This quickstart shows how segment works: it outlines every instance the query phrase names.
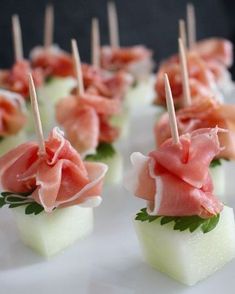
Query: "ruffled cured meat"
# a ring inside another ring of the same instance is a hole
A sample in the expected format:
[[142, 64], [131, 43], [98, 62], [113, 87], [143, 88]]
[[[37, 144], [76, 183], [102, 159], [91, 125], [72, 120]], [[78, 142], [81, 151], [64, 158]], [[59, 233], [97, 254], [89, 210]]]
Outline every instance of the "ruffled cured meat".
[[33, 49], [30, 55], [33, 68], [39, 68], [43, 71], [45, 76], [55, 76], [62, 77], [73, 76], [74, 74], [74, 70], [72, 56], [67, 53], [59, 48], [59, 47], [54, 45], [47, 48], [41, 47], [37, 47]]
[[82, 70], [83, 76], [84, 86], [87, 92], [93, 94], [98, 95], [109, 98], [121, 99], [122, 100], [127, 90], [132, 83], [133, 79], [131, 75], [123, 71], [119, 71], [114, 73], [108, 73], [102, 69], [98, 69], [90, 65], [86, 64], [82, 64]]
[[225, 39], [215, 38], [211, 38], [209, 39], [208, 39], [197, 42], [193, 48], [193, 51], [197, 53], [206, 62], [207, 66], [211, 71], [213, 73], [214, 77], [217, 81], [223, 80], [228, 74], [228, 70], [227, 70], [233, 63], [233, 46], [231, 42]]
[[219, 38], [212, 38], [204, 40], [203, 40], [196, 43], [193, 48], [193, 51], [196, 51], [200, 56], [202, 58], [206, 61], [216, 61], [225, 66], [226, 67], [230, 67], [233, 63], [233, 47], [232, 43], [228, 40]]
[[43, 206], [46, 212], [52, 212], [53, 208], [69, 206], [77, 204], [87, 206], [96, 206], [100, 204], [101, 200], [100, 194], [101, 194], [104, 177], [107, 170], [107, 166], [101, 163], [83, 162], [79, 154], [75, 151], [67, 140], [65, 140], [61, 132], [55, 127], [46, 142], [45, 140], [46, 155], [39, 155], [39, 148], [37, 142], [28, 142], [19, 146], [0, 158], [0, 184], [4, 190], [17, 193], [32, 192], [30, 197]]
[[174, 144], [172, 139], [167, 140], [158, 150], [150, 153], [148, 157], [138, 153], [132, 153], [131, 160], [134, 167], [126, 182], [127, 188], [137, 196], [146, 200], [148, 204], [148, 213], [153, 215], [172, 216], [186, 216], [197, 215], [204, 218], [208, 218], [219, 213], [222, 210], [223, 206], [213, 194], [213, 186], [209, 172], [209, 166], [214, 157], [221, 151], [217, 134], [220, 130], [217, 128], [212, 129], [202, 129], [181, 136], [179, 144]]
[[[217, 126], [221, 128], [228, 129], [228, 132], [223, 132], [218, 134], [219, 139], [221, 146], [225, 147], [218, 155], [219, 158], [235, 159], [235, 105], [222, 104], [210, 98], [200, 99], [192, 105], [181, 109], [176, 112], [176, 116], [179, 134], [184, 134], [202, 128], [212, 128]], [[157, 145], [159, 146], [169, 138], [171, 137], [171, 133], [169, 123], [169, 116], [166, 112], [155, 125], [154, 129], [156, 140]]]
[[40, 69], [36, 69], [32, 70], [30, 64], [27, 60], [21, 60], [16, 62], [10, 70], [5, 70], [1, 72], [0, 77], [0, 85], [1, 87], [14, 92], [21, 94], [25, 99], [29, 97], [29, 92], [28, 77], [29, 73], [31, 73], [36, 87], [40, 87], [42, 85], [43, 81], [43, 75]]
[[118, 114], [121, 109], [121, 105], [120, 100], [114, 99], [112, 100], [99, 96], [86, 93], [81, 96], [72, 95], [61, 100], [59, 102], [56, 107], [56, 117], [58, 121], [64, 129], [67, 137], [75, 148], [81, 153], [85, 155], [87, 154], [94, 153], [96, 148], [101, 141], [111, 143], [117, 139], [119, 135], [119, 132], [117, 128], [113, 127], [109, 121], [111, 115]]
[[[164, 74], [167, 73], [171, 87], [175, 106], [177, 107], [181, 107], [183, 103], [183, 95], [182, 76], [181, 69], [178, 56], [174, 56], [168, 60], [163, 63], [160, 67], [158, 72], [157, 72], [155, 88], [157, 95], [155, 100], [155, 104], [162, 105], [166, 105], [165, 89], [164, 80]], [[203, 59], [199, 57], [196, 53], [188, 53], [187, 58], [189, 77], [189, 83], [191, 94], [192, 100], [199, 96], [204, 97], [212, 94], [215, 87], [215, 80], [213, 75], [211, 71], [207, 67]]]
[[152, 51], [143, 46], [137, 46], [117, 48], [113, 48], [108, 46], [104, 46], [101, 50], [101, 66], [105, 69], [111, 71], [116, 71], [123, 70], [128, 72], [133, 75], [135, 79], [139, 80], [148, 77], [151, 72], [153, 68]]
[[26, 121], [26, 117], [25, 110], [24, 101], [23, 97], [18, 94], [4, 90], [0, 89], [0, 138], [3, 137], [3, 138], [8, 136], [17, 134], [23, 127]]

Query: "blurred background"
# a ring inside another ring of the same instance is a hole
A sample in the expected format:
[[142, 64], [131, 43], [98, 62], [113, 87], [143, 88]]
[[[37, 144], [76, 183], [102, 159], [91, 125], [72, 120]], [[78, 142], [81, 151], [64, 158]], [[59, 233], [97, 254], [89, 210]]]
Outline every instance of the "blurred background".
[[[126, 46], [141, 43], [154, 50], [154, 57], [157, 62], [177, 50], [178, 18], [186, 18], [186, 5], [188, 1], [184, 0], [115, 0], [119, 18], [120, 35], [121, 45]], [[73, 36], [77, 39], [82, 60], [85, 61], [90, 61], [90, 37], [91, 19], [95, 16], [99, 18], [100, 23], [102, 44], [108, 43], [108, 34], [106, 0], [55, 0], [48, 2], [54, 5], [55, 13], [55, 30], [54, 39], [56, 43], [66, 50], [70, 50], [70, 40]], [[44, 11], [48, 0], [39, 0], [35, 1], [29, 0], [0, 0], [0, 9], [1, 13], [0, 22], [0, 68], [10, 67], [13, 57], [11, 31], [11, 15], [17, 13], [20, 17], [23, 37], [24, 53], [25, 57], [27, 57], [31, 48], [42, 43], [43, 37]], [[195, 5], [197, 22], [197, 39], [215, 36], [220, 36], [235, 41], [235, 0], [195, 0], [191, 2]], [[235, 67], [231, 69], [235, 77]]]

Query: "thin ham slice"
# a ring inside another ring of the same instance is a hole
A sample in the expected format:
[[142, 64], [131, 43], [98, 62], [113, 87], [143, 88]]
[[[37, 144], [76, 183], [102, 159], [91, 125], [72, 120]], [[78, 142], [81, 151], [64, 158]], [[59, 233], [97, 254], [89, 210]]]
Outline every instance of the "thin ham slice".
[[48, 48], [41, 47], [39, 46], [34, 48], [31, 52], [30, 57], [33, 69], [34, 68], [38, 68], [42, 70], [45, 76], [53, 76], [64, 77], [73, 76], [74, 74], [74, 70], [72, 56], [63, 50], [61, 49], [56, 45], [53, 45]]
[[84, 85], [87, 92], [93, 94], [98, 95], [112, 99], [119, 99], [123, 100], [125, 94], [128, 88], [132, 84], [133, 80], [131, 75], [123, 71], [121, 71], [110, 73], [104, 70], [96, 68], [94, 66], [86, 64], [82, 64], [82, 69]]
[[[181, 109], [176, 112], [176, 116], [178, 128], [180, 134], [184, 134], [202, 128], [212, 128], [217, 126], [228, 130], [228, 132], [222, 132], [218, 134], [219, 140], [221, 146], [225, 147], [218, 155], [219, 158], [235, 159], [235, 105], [221, 104], [212, 99], [208, 98], [204, 99], [200, 99], [190, 106]], [[166, 140], [171, 137], [171, 133], [169, 123], [169, 117], [166, 112], [155, 125], [154, 129], [156, 141], [157, 146], [160, 146]]]
[[15, 92], [20, 94], [26, 99], [30, 98], [29, 97], [29, 93], [28, 74], [31, 73], [36, 87], [40, 87], [42, 85], [43, 81], [43, 75], [40, 69], [32, 69], [29, 62], [26, 60], [21, 60], [17, 62], [16, 62], [11, 69], [7, 71], [3, 71], [3, 72], [0, 76], [0, 83], [1, 87], [13, 92]]
[[[183, 95], [182, 76], [181, 69], [178, 56], [174, 56], [163, 62], [158, 71], [156, 77], [155, 90], [157, 95], [155, 100], [155, 104], [160, 105], [166, 106], [166, 102], [164, 80], [164, 74], [167, 73], [171, 87], [175, 106], [178, 107], [182, 107], [183, 101]], [[193, 52], [189, 52], [187, 55], [187, 61], [189, 76], [189, 83], [191, 94], [192, 100], [197, 99], [198, 96], [203, 97], [210, 95], [213, 95], [213, 91], [215, 87], [215, 81], [214, 76], [207, 66], [203, 59], [197, 54]]]
[[14, 135], [18, 133], [23, 127], [26, 122], [26, 116], [25, 109], [24, 100], [22, 96], [16, 93], [10, 92], [6, 90], [0, 89], [0, 137], [6, 137], [10, 135]]
[[45, 144], [46, 150], [46, 154], [42, 156], [39, 155], [39, 148], [37, 142], [28, 142], [19, 146], [0, 158], [0, 185], [3, 190], [16, 193], [28, 192], [32, 192], [30, 197], [43, 206], [46, 212], [52, 212], [54, 208], [75, 205], [98, 205], [101, 199], [100, 195], [102, 190], [104, 176], [107, 170], [107, 166], [100, 163], [83, 162], [79, 154], [75, 151], [67, 140], [66, 141], [58, 128], [54, 128]]
[[216, 61], [225, 66], [226, 67], [230, 67], [233, 63], [233, 47], [232, 43], [228, 40], [220, 38], [211, 38], [203, 40], [202, 40], [198, 42], [194, 45], [193, 50], [197, 52], [205, 61]]
[[137, 196], [147, 201], [149, 214], [167, 216], [184, 216], [197, 215], [204, 218], [208, 218], [219, 213], [223, 207], [222, 203], [213, 195], [213, 186], [209, 172], [209, 165], [212, 159], [220, 152], [220, 148], [217, 134], [220, 130], [217, 128], [212, 129], [202, 129], [180, 136], [180, 140], [179, 144], [174, 144], [171, 138], [160, 146], [159, 150], [151, 152], [148, 156], [144, 156], [139, 153], [134, 153], [131, 157], [132, 163], [134, 167], [131, 175], [127, 180], [127, 188]]
[[111, 125], [110, 120], [111, 115], [119, 113], [121, 105], [119, 100], [109, 99], [99, 96], [86, 93], [81, 96], [72, 95], [59, 101], [56, 107], [56, 117], [58, 121], [64, 129], [67, 137], [75, 148], [84, 155], [94, 153], [100, 141], [110, 143], [117, 139], [119, 135], [119, 130]]
[[114, 48], [107, 46], [101, 47], [101, 66], [105, 69], [111, 71], [116, 71], [123, 70], [128, 72], [132, 74], [135, 79], [139, 80], [147, 77], [151, 72], [153, 68], [152, 51], [143, 46], [138, 45], [136, 46], [128, 47]]

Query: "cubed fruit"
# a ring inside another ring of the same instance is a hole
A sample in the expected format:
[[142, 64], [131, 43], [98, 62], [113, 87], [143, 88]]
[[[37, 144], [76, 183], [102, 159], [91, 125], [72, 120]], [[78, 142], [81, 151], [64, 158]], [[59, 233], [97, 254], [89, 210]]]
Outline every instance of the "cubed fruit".
[[60, 77], [55, 77], [45, 84], [45, 85], [42, 92], [39, 94], [47, 97], [47, 99], [50, 99], [54, 106], [61, 98], [63, 98], [69, 95], [72, 89], [75, 87], [76, 83], [74, 79], [75, 78], [69, 77], [64, 78]]
[[123, 175], [123, 162], [122, 155], [118, 152], [116, 150], [115, 154], [109, 157], [104, 158], [100, 158], [100, 161], [108, 166], [108, 170], [105, 176], [105, 183], [109, 185], [110, 184], [118, 184], [121, 182]]
[[173, 230], [173, 224], [172, 222], [162, 226], [159, 219], [152, 222], [143, 222], [135, 220], [135, 227], [143, 253], [146, 262], [154, 268], [187, 285], [192, 285], [210, 275], [235, 257], [235, 229], [233, 209], [225, 206], [221, 213], [219, 222], [213, 230], [207, 233], [203, 233], [199, 228], [192, 233], [187, 230], [182, 232]]
[[1, 140], [0, 141], [0, 156], [1, 156], [6, 153], [10, 150], [25, 142], [26, 140], [26, 135], [24, 131], [23, 130], [18, 133], [18, 134], [6, 137]]
[[222, 165], [214, 166], [215, 167], [210, 167], [210, 175], [211, 175], [214, 188], [214, 195], [218, 197], [222, 202], [226, 201], [225, 192], [225, 170], [223, 164]]
[[141, 81], [137, 82], [137, 84], [130, 88], [127, 92], [126, 97], [125, 95], [126, 104], [131, 108], [140, 107], [144, 105], [150, 105], [152, 102], [154, 98], [155, 94], [154, 89], [155, 78], [152, 74], [148, 79]]
[[76, 241], [85, 237], [93, 231], [93, 209], [77, 206], [72, 206], [70, 207], [57, 209], [50, 214], [43, 212], [37, 215], [25, 215], [25, 207], [19, 207], [14, 209], [14, 213], [17, 226], [19, 230], [20, 236], [23, 242], [41, 255], [47, 257], [55, 255]]
[[115, 127], [119, 128], [120, 132], [120, 139], [127, 138], [127, 137], [129, 133], [129, 112], [127, 108], [128, 107], [124, 107], [123, 112], [120, 114], [112, 116], [111, 120], [111, 124]]

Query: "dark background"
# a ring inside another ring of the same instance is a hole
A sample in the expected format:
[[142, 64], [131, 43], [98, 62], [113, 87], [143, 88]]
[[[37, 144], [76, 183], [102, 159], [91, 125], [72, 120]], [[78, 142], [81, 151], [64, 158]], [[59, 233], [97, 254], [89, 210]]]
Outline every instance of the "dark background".
[[[187, 1], [179, 0], [116, 0], [119, 20], [121, 45], [130, 45], [142, 43], [153, 49], [155, 53], [154, 57], [157, 62], [177, 50], [178, 18], [185, 18]], [[70, 40], [73, 36], [77, 39], [80, 51], [81, 58], [85, 61], [89, 61], [90, 57], [90, 32], [91, 18], [95, 16], [99, 18], [101, 27], [102, 43], [104, 44], [108, 42], [107, 16], [106, 7], [107, 0], [55, 0], [49, 2], [54, 5], [55, 11], [55, 42], [65, 49], [70, 50]], [[6, 67], [10, 66], [13, 60], [11, 29], [11, 15], [15, 13], [19, 14], [22, 28], [24, 49], [24, 55], [28, 56], [29, 50], [34, 46], [42, 42], [43, 34], [44, 9], [48, 1], [44, 0], [0, 0], [0, 67]], [[234, 41], [235, 39], [235, 1], [231, 0], [199, 0], [195, 1], [190, 1], [195, 4], [197, 21], [197, 39], [213, 36], [222, 36]]]

